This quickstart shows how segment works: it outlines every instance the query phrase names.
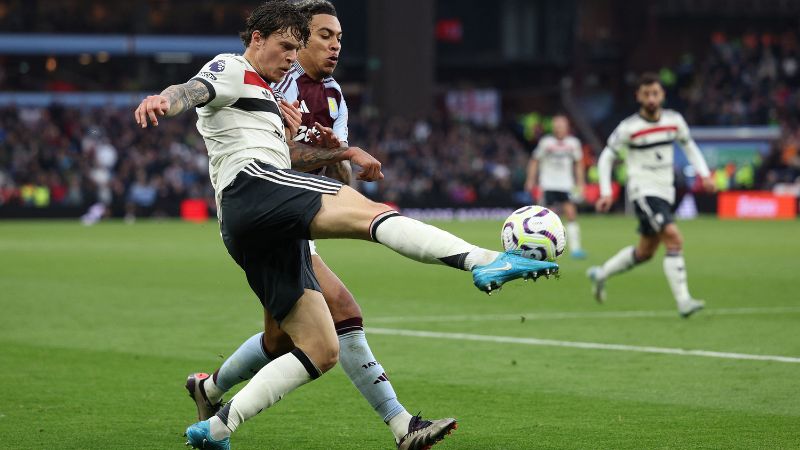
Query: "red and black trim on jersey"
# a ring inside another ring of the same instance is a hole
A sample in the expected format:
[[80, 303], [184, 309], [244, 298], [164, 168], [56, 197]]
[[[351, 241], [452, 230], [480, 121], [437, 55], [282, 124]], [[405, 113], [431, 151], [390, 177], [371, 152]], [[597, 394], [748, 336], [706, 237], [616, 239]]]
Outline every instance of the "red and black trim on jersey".
[[631, 134], [629, 148], [634, 149], [646, 149], [654, 147], [673, 144], [677, 138], [678, 131], [678, 127], [673, 125], [666, 125], [664, 126], [657, 126], [643, 129]]
[[[254, 71], [244, 70], [243, 84], [254, 86], [264, 89], [264, 94], [265, 98], [247, 97], [241, 97], [229, 107], [252, 112], [255, 111], [270, 112], [282, 117], [282, 114], [277, 103], [274, 99], [275, 97], [272, 90], [264, 79]], [[196, 106], [202, 107], [213, 101], [216, 96], [216, 91], [212, 83], [200, 77], [196, 77], [191, 80], [198, 80], [206, 86], [209, 92], [209, 99], [203, 103]]]

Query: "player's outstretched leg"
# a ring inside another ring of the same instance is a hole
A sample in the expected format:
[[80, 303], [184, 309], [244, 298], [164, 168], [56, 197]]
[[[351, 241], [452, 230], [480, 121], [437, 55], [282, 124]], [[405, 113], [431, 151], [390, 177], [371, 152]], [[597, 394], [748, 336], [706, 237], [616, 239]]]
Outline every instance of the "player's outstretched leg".
[[311, 227], [312, 238], [347, 238], [368, 239], [380, 243], [409, 258], [424, 263], [445, 265], [472, 272], [474, 284], [482, 291], [489, 292], [500, 287], [506, 282], [520, 278], [536, 278], [543, 275], [556, 274], [559, 265], [549, 262], [536, 261], [512, 252], [500, 253], [475, 246], [445, 231], [401, 215], [387, 206], [371, 201], [345, 185], [336, 195], [323, 195], [322, 207], [313, 220]]
[[479, 289], [488, 293], [499, 288], [506, 282], [520, 278], [537, 278], [543, 275], [548, 277], [557, 273], [558, 266], [554, 263], [538, 261], [523, 257], [517, 250], [501, 253], [484, 249], [468, 243], [445, 231], [404, 216], [392, 210], [383, 213], [374, 218], [370, 227], [370, 234], [375, 241], [385, 245], [403, 255], [420, 262], [444, 264], [472, 272], [475, 286]]

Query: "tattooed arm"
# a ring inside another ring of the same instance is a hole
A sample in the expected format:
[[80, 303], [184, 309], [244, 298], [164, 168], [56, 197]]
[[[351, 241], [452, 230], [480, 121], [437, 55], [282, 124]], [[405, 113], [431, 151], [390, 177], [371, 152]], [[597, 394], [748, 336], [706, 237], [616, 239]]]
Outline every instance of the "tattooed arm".
[[163, 90], [161, 95], [167, 98], [170, 103], [170, 107], [166, 114], [167, 117], [172, 117], [209, 100], [210, 96], [209, 90], [206, 85], [195, 79], [193, 79], [183, 84], [170, 86]]
[[295, 141], [289, 141], [289, 145], [292, 168], [297, 171], [306, 172], [326, 166], [345, 161], [349, 161], [360, 166], [361, 170], [356, 177], [360, 180], [371, 181], [379, 180], [383, 178], [380, 162], [363, 150], [357, 147], [341, 147], [330, 149], [317, 147], [308, 145]]
[[157, 116], [173, 117], [191, 108], [208, 101], [210, 97], [210, 93], [205, 84], [195, 79], [193, 79], [183, 84], [170, 86], [163, 90], [161, 94], [149, 96], [144, 99], [137, 108], [134, 113], [136, 121], [143, 129], [147, 127], [148, 119], [154, 126], [158, 126], [158, 121]]
[[290, 140], [288, 143], [292, 165], [292, 169], [302, 172], [307, 172], [349, 159], [347, 155], [348, 147], [341, 147], [329, 149], [305, 144], [297, 141]]

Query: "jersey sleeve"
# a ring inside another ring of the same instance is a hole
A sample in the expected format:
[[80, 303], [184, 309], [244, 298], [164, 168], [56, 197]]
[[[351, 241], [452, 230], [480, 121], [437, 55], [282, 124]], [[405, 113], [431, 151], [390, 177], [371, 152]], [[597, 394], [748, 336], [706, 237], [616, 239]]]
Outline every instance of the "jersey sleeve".
[[277, 83], [272, 87], [277, 97], [285, 99], [287, 102], [291, 103], [299, 99], [299, 89], [295, 78], [294, 78], [287, 74], [287, 78]]
[[577, 138], [573, 138], [574, 147], [573, 152], [573, 157], [576, 163], [577, 162], [581, 162], [583, 158], [583, 154], [582, 145], [579, 139]]
[[531, 154], [531, 158], [536, 160], [540, 160], [543, 156], [544, 150], [545, 145], [544, 144], [547, 138], [546, 136], [542, 136], [544, 137], [540, 138], [536, 146], [532, 152]]
[[619, 155], [628, 145], [630, 139], [629, 132], [625, 131], [624, 122], [619, 124], [609, 137], [607, 142], [607, 146], [614, 154]]
[[678, 133], [677, 140], [691, 164], [701, 177], [706, 177], [710, 176], [710, 171], [703, 155], [701, 151], [690, 134], [688, 125], [682, 115], [678, 114], [677, 119]]
[[223, 55], [219, 55], [204, 65], [203, 67], [193, 79], [202, 82], [208, 89], [210, 93], [210, 99], [205, 103], [196, 107], [210, 106], [218, 108], [231, 105], [238, 100], [243, 82], [244, 78], [244, 66], [239, 62], [229, 56]]
[[338, 138], [344, 146], [347, 146], [348, 140], [348, 111], [346, 103], [344, 98], [342, 95], [341, 100], [339, 107], [339, 113], [336, 119], [334, 120], [332, 128], [334, 133]]
[[689, 128], [687, 123], [681, 114], [676, 113], [677, 133], [677, 141], [681, 146], [685, 146], [691, 139]]

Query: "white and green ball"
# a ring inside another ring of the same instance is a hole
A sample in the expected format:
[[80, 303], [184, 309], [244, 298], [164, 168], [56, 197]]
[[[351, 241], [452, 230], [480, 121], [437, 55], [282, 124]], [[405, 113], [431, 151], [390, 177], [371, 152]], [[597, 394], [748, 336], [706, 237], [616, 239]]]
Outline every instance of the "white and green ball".
[[525, 257], [545, 261], [553, 261], [563, 253], [566, 245], [566, 236], [564, 227], [558, 215], [548, 208], [534, 205], [522, 207], [516, 210], [506, 219], [501, 232], [501, 239], [505, 250], [520, 250]]

